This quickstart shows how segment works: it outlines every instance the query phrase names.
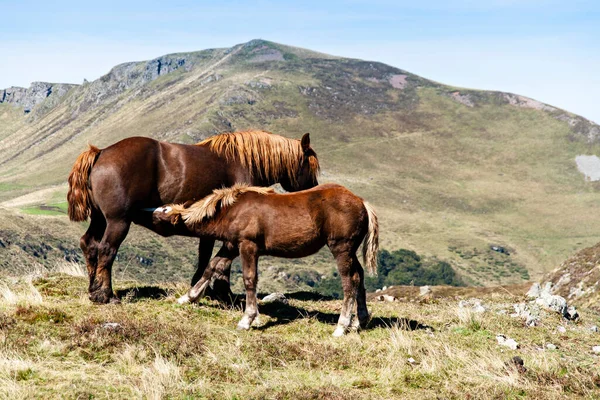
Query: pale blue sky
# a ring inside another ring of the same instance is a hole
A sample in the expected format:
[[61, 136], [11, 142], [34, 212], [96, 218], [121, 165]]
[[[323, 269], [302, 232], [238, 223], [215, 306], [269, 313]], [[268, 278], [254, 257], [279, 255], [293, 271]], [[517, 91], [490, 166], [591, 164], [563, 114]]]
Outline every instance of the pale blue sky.
[[104, 1], [100, 3], [73, 1], [35, 1], [21, 2], [0, 0], [0, 87], [27, 86], [33, 81], [82, 83], [83, 79], [96, 79], [118, 63], [149, 59], [168, 53], [199, 50], [214, 47], [227, 47], [256, 38], [260, 38], [337, 55], [380, 61], [446, 84], [471, 88], [499, 90], [521, 94], [568, 110], [600, 123], [600, 1], [500, 0], [395, 1], [391, 0], [319, 1], [150, 1]]

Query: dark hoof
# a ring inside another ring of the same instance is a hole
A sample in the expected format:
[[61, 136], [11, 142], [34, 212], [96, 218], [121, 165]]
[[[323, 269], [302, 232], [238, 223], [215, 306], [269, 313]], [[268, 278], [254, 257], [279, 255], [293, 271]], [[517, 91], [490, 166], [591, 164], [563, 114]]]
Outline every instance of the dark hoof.
[[372, 314], [369, 314], [368, 317], [361, 319], [359, 319], [359, 324], [361, 329], [366, 329], [368, 325], [372, 318]]
[[93, 302], [99, 304], [106, 304], [110, 302], [114, 298], [116, 299], [113, 294], [114, 293], [110, 292], [97, 291], [89, 294], [89, 299]]
[[218, 301], [222, 303], [228, 304], [232, 303], [232, 302], [235, 297], [235, 295], [231, 292], [228, 281], [227, 284], [223, 283], [219, 285], [208, 286], [204, 292], [204, 297], [210, 298]]

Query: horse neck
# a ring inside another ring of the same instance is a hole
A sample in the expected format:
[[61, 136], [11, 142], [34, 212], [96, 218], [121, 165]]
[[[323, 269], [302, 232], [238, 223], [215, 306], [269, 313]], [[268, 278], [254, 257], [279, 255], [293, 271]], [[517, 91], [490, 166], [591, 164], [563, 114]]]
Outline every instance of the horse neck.
[[252, 173], [246, 169], [238, 165], [236, 165], [234, 174], [233, 175], [232, 184], [239, 183], [247, 183], [253, 186], [258, 186], [265, 187], [270, 186], [277, 183], [282, 179], [272, 180], [261, 178], [261, 175], [257, 170]]
[[223, 223], [221, 223], [219, 216], [214, 216], [216, 217], [209, 218], [199, 223], [194, 226], [194, 233], [199, 236], [206, 236], [225, 241], [229, 240], [227, 230]]
[[274, 177], [274, 179], [264, 178], [265, 173], [259, 169], [259, 166], [255, 167], [255, 171], [251, 171], [241, 165], [237, 159], [227, 160], [225, 156], [221, 155], [216, 155], [226, 166], [231, 186], [232, 184], [239, 183], [247, 183], [253, 186], [258, 186], [265, 187], [273, 185], [277, 183], [285, 183], [289, 181], [289, 178], [286, 172], [282, 172], [282, 176]]

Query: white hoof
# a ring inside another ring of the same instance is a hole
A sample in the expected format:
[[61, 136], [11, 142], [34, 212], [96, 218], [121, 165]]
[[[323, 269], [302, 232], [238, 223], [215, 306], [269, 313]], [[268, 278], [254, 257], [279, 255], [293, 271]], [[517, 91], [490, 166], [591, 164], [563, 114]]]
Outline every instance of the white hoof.
[[186, 294], [182, 296], [177, 300], [178, 305], [179, 304], [186, 304], [190, 303], [190, 299], [188, 295], [189, 294]]
[[344, 336], [345, 332], [345, 328], [340, 326], [338, 326], [333, 333], [333, 337], [339, 337]]
[[250, 329], [250, 325], [246, 322], [244, 321], [240, 321], [238, 324], [236, 329], [239, 330], [246, 330], [246, 331]]

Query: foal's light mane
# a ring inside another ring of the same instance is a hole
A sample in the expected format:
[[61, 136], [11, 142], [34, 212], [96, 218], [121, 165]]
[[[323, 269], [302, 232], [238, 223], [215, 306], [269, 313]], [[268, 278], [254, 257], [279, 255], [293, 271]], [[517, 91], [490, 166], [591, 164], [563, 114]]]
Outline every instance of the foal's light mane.
[[270, 193], [274, 193], [273, 189], [269, 187], [256, 187], [241, 183], [228, 188], [217, 189], [213, 190], [213, 193], [194, 203], [190, 206], [186, 208], [183, 204], [171, 205], [172, 210], [168, 213], [171, 215], [179, 215], [185, 223], [193, 225], [201, 222], [205, 219], [212, 218], [216, 213], [218, 208], [228, 207], [234, 204], [240, 195], [249, 192], [255, 192], [264, 195]]
[[[303, 160], [304, 153], [299, 139], [291, 139], [264, 131], [244, 131], [242, 132], [224, 133], [210, 137], [196, 144], [199, 145], [208, 145], [213, 152], [225, 157], [229, 160], [237, 160], [250, 171], [251, 175], [257, 174], [259, 178], [275, 182], [282, 176], [287, 176], [292, 184], [296, 184], [296, 176]], [[316, 180], [319, 170], [319, 164], [316, 156], [309, 156], [309, 162], [311, 175]]]

